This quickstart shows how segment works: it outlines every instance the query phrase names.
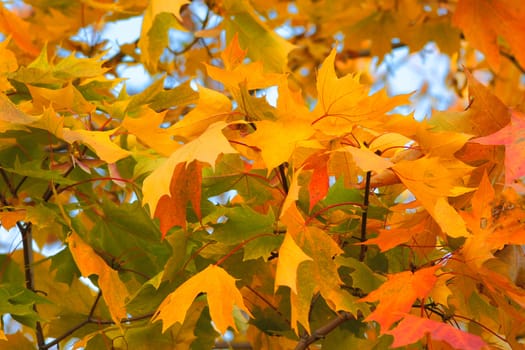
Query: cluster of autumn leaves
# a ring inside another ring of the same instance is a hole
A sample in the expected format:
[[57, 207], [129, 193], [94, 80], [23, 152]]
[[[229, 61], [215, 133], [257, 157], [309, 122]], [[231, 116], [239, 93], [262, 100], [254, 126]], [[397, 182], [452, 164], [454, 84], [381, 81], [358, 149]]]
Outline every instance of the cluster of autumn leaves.
[[[0, 308], [28, 328], [65, 342], [77, 336], [76, 347], [94, 348], [123, 339], [133, 347], [160, 339], [163, 347], [210, 348], [216, 335], [232, 328], [258, 348], [299, 348], [310, 336], [324, 346], [395, 347], [416, 343], [435, 348], [481, 349], [488, 346], [519, 348], [524, 333], [525, 279], [522, 267], [525, 211], [523, 195], [525, 116], [517, 109], [511, 109], [466, 71], [471, 103], [465, 111], [436, 113], [423, 123], [395, 113], [395, 108], [409, 103], [409, 95], [390, 97], [383, 91], [372, 94], [359, 75], [336, 74], [336, 50], [331, 50], [314, 74], [316, 101], [306, 100], [281, 70], [293, 46], [263, 25], [247, 2], [224, 1], [226, 9], [236, 14], [225, 18], [228, 33], [236, 32], [220, 55], [220, 65], [202, 64], [207, 77], [225, 89], [191, 88], [189, 82], [165, 91], [162, 78], [136, 96], [110, 95], [117, 81], [106, 78], [101, 57], [49, 59], [47, 47], [40, 52], [18, 31], [0, 45], [0, 115], [1, 225], [26, 232], [32, 227], [37, 246], [60, 241], [66, 248], [50, 258], [35, 254], [38, 264], [28, 264], [17, 251], [2, 256], [0, 278], [7, 301]], [[147, 7], [139, 46], [144, 65], [156, 70], [167, 36], [153, 41], [156, 30], [185, 22], [178, 12], [184, 2], [167, 5], [154, 1]], [[500, 67], [501, 52], [491, 44], [497, 17], [475, 32], [473, 20], [492, 8], [485, 0], [480, 7], [467, 0], [460, 1], [453, 21], [486, 53], [490, 67]], [[248, 52], [238, 43], [250, 37], [245, 27], [261, 28], [259, 48]], [[11, 41], [39, 57], [20, 67], [15, 54], [8, 47]], [[34, 291], [26, 289], [22, 279], [14, 277], [23, 270], [37, 271]], [[494, 4], [504, 23], [521, 26], [500, 2]], [[22, 338], [0, 331], [0, 338], [18, 346], [25, 344]], [[511, 30], [501, 33], [513, 50], [521, 45]], [[278, 90], [275, 106], [267, 102], [263, 92], [273, 86]], [[98, 295], [77, 281], [80, 276], [88, 278], [98, 287]], [[232, 198], [211, 204], [210, 198], [233, 192]], [[349, 321], [320, 334], [335, 319]], [[61, 301], [76, 297], [83, 302], [73, 306]], [[103, 2], [91, 1], [95, 9], [105, 10]], [[473, 6], [476, 12], [468, 16], [464, 6]], [[522, 51], [517, 50], [515, 60], [523, 62]], [[46, 299], [34, 292], [40, 290], [48, 294]], [[1, 7], [5, 17], [13, 14]]]

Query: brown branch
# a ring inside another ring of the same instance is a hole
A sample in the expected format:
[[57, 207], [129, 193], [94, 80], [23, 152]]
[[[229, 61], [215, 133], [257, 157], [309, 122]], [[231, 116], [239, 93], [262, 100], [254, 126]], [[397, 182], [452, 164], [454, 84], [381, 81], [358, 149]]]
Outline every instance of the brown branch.
[[283, 163], [278, 166], [279, 175], [283, 189], [285, 194], [288, 194], [289, 190], [289, 185], [286, 177], [285, 168], [285, 164]]
[[[361, 220], [361, 234], [360, 241], [364, 243], [367, 239], [367, 221], [369, 201], [370, 188], [371, 176], [371, 171], [366, 172], [365, 189], [363, 204], [363, 208]], [[368, 248], [366, 245], [362, 244], [360, 247], [359, 261], [363, 262]]]
[[347, 321], [355, 318], [351, 313], [347, 312], [339, 312], [338, 317], [333, 319], [324, 325], [313, 331], [311, 335], [307, 336], [301, 338], [295, 348], [295, 350], [303, 350], [307, 349], [309, 345], [319, 340], [324, 338], [331, 332], [343, 323]]
[[[20, 220], [16, 224], [19, 231], [22, 237], [23, 251], [24, 265], [25, 281], [26, 287], [29, 291], [35, 292], [34, 278], [32, 266], [33, 266], [32, 231], [32, 226], [31, 222], [27, 222], [24, 226]], [[42, 328], [41, 323], [37, 320], [35, 329], [38, 347], [40, 350], [44, 349], [45, 339]], [[33, 304], [33, 310], [38, 313], [37, 309], [36, 304]]]
[[525, 74], [525, 68], [517, 61], [516, 57], [504, 51], [500, 50], [500, 54], [504, 57], [508, 59], [522, 74]]
[[0, 167], [0, 174], [4, 181], [9, 191], [13, 196], [14, 197], [16, 197], [16, 192], [14, 187], [7, 175], [4, 169]]
[[[54, 192], [57, 191], [60, 185], [58, 184], [54, 184], [50, 183], [44, 194], [42, 198], [44, 202], [48, 202], [51, 197], [52, 197]], [[71, 165], [66, 171], [63, 176], [64, 178], [68, 176], [74, 169], [74, 165]], [[54, 190], [53, 188], [54, 186]]]
[[[111, 320], [105, 320], [97, 319], [93, 318], [94, 313], [102, 295], [102, 291], [99, 291], [90, 309], [90, 311], [86, 319], [66, 331], [61, 335], [55, 339], [51, 342], [47, 344], [39, 346], [39, 350], [46, 350], [58, 344], [79, 329], [89, 324], [108, 325], [116, 323]], [[154, 313], [150, 313], [144, 315], [122, 319], [120, 322], [123, 323], [128, 323], [142, 320], [147, 319], [152, 317]]]

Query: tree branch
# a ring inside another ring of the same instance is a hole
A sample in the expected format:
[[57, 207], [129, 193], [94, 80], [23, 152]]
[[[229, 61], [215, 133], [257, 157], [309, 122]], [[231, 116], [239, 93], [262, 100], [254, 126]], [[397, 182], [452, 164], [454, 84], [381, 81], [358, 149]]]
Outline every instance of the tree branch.
[[283, 188], [285, 194], [288, 194], [289, 190], [289, 185], [286, 177], [285, 168], [285, 164], [283, 163], [278, 166], [278, 168], [279, 174]]
[[305, 350], [311, 344], [327, 336], [331, 332], [343, 323], [347, 321], [355, 318], [351, 313], [347, 312], [339, 312], [337, 318], [335, 318], [319, 328], [313, 331], [311, 335], [302, 337], [295, 348], [295, 350]]
[[[102, 291], [99, 291], [95, 299], [88, 315], [86, 319], [69, 329], [51, 342], [47, 344], [39, 346], [39, 350], [46, 350], [58, 344], [79, 329], [89, 324], [108, 325], [116, 323], [111, 320], [102, 320], [93, 318], [94, 313], [102, 295]], [[147, 314], [135, 317], [126, 318], [121, 320], [121, 323], [127, 323], [147, 319], [152, 317], [154, 313], [149, 313], [151, 314]]]
[[[367, 231], [366, 233], [367, 225], [367, 219], [369, 200], [370, 189], [371, 175], [371, 171], [366, 172], [365, 189], [363, 204], [363, 208], [361, 220], [361, 235], [360, 240], [362, 243], [366, 241], [367, 237]], [[363, 262], [365, 258], [367, 247], [366, 245], [362, 244], [360, 247], [359, 261]]]
[[[26, 222], [24, 226], [19, 220], [16, 224], [19, 231], [22, 237], [23, 250], [24, 266], [25, 280], [26, 288], [31, 291], [35, 292], [34, 277], [32, 268], [33, 264], [32, 235], [32, 226], [31, 222]], [[40, 350], [45, 349], [43, 346], [45, 345], [45, 340], [41, 324], [37, 320], [35, 329], [38, 346]], [[33, 304], [33, 310], [38, 313], [37, 309], [36, 304]]]
[[0, 174], [4, 181], [9, 191], [13, 196], [14, 197], [16, 197], [16, 193], [15, 189], [12, 184], [6, 173], [3, 168], [0, 167]]

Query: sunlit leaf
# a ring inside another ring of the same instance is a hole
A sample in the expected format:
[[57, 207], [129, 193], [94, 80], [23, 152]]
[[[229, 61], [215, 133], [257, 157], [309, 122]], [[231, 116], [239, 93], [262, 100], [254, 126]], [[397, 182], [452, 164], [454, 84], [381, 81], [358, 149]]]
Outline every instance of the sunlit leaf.
[[153, 317], [152, 322], [163, 320], [163, 332], [176, 323], [183, 323], [186, 317], [189, 307], [200, 293], [206, 293], [211, 317], [217, 329], [223, 334], [229, 327], [236, 329], [235, 323], [233, 317], [234, 306], [238, 307], [249, 315], [250, 313], [244, 304], [243, 299], [241, 294], [235, 285], [235, 279], [231, 276], [222, 268], [214, 265], [210, 265], [195, 275], [180, 286], [163, 301]]
[[359, 300], [363, 302], [371, 302], [379, 300], [379, 304], [373, 312], [367, 316], [366, 320], [371, 321], [375, 321], [380, 324], [383, 331], [387, 331], [393, 323], [403, 317], [403, 313], [407, 313], [416, 299], [424, 299], [432, 289], [437, 280], [435, 273], [439, 268], [439, 264], [431, 267], [421, 269], [413, 273], [409, 271], [388, 275], [388, 280], [376, 290], [371, 292], [364, 298]]
[[91, 275], [97, 275], [99, 286], [102, 292], [102, 296], [108, 307], [113, 320], [116, 324], [120, 324], [121, 320], [127, 317], [125, 304], [128, 296], [128, 291], [125, 284], [119, 278], [118, 272], [109, 267], [103, 259], [86, 243], [76, 233], [72, 233], [68, 239], [68, 245], [76, 264], [84, 277], [88, 277]]

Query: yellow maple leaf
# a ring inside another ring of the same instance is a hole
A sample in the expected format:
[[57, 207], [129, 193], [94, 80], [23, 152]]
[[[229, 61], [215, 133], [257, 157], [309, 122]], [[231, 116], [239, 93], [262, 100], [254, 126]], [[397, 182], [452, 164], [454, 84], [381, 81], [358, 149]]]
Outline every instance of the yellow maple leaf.
[[454, 197], [475, 190], [472, 188], [468, 188], [461, 186], [463, 176], [467, 175], [472, 168], [457, 160], [444, 160], [439, 158], [426, 156], [413, 161], [403, 160], [395, 164], [392, 168], [398, 177], [413, 194], [416, 198], [436, 221], [443, 231], [451, 237], [465, 237], [469, 236], [465, 223], [461, 217], [457, 212], [448, 202], [447, 196]]
[[40, 112], [45, 108], [53, 107], [54, 110], [58, 112], [73, 111], [76, 113], [91, 113], [95, 111], [96, 106], [90, 102], [86, 100], [79, 90], [71, 84], [59, 89], [50, 89], [28, 85], [27, 87], [33, 98], [33, 108], [35, 112]]
[[245, 138], [245, 142], [260, 149], [262, 157], [268, 169], [272, 169], [284, 162], [288, 161], [296, 147], [303, 141], [305, 141], [313, 135], [314, 129], [308, 124], [302, 122], [299, 120], [285, 122], [264, 120], [256, 123], [257, 130]]
[[304, 253], [297, 245], [291, 235], [287, 233], [279, 250], [279, 255], [280, 257], [278, 261], [275, 279], [275, 291], [280, 286], [288, 286], [295, 293], [297, 293], [296, 283], [297, 277], [297, 269], [300, 263], [313, 259]]
[[303, 260], [292, 270], [281, 266], [277, 266], [286, 270], [286, 277], [290, 278], [287, 282], [283, 280], [281, 285], [293, 286], [295, 280], [296, 290], [290, 292], [291, 314], [291, 327], [298, 332], [298, 323], [302, 324], [309, 333], [310, 329], [309, 312], [313, 295], [319, 291], [331, 309], [335, 311], [343, 310], [351, 312], [356, 312], [356, 304], [352, 296], [340, 288], [342, 282], [338, 273], [338, 264], [333, 258], [343, 252], [334, 240], [324, 231], [316, 227], [306, 226], [303, 218], [296, 205], [292, 203], [280, 219], [287, 228], [287, 233], [296, 245], [293, 249], [297, 252], [298, 248], [302, 253], [297, 257]]
[[359, 148], [350, 146], [343, 149], [348, 152], [352, 155], [354, 161], [359, 168], [364, 171], [373, 171], [378, 173], [394, 165], [392, 162], [385, 158], [381, 157], [370, 150], [365, 148]]
[[77, 142], [85, 144], [95, 152], [101, 160], [105, 161], [108, 163], [114, 163], [130, 155], [130, 152], [121, 148], [111, 141], [110, 137], [114, 134], [114, 130], [103, 131], [71, 130], [64, 127], [63, 134], [63, 139], [69, 143]]
[[94, 251], [92, 247], [85, 243], [78, 234], [72, 232], [67, 241], [72, 255], [83, 277], [87, 277], [94, 274], [98, 276], [98, 283], [104, 299], [107, 305], [112, 318], [116, 324], [120, 324], [121, 320], [127, 317], [125, 304], [129, 294], [125, 285], [120, 279], [117, 271], [111, 269], [101, 257]]
[[[141, 55], [146, 66], [152, 67], [156, 67], [156, 59], [159, 57], [155, 57], [157, 53], [152, 56], [152, 51], [156, 51], [158, 45], [162, 46], [168, 42], [163, 43], [153, 42], [150, 31], [154, 27], [154, 23], [158, 18], [157, 16], [163, 13], [167, 13], [173, 15], [182, 23], [182, 18], [180, 14], [180, 10], [182, 6], [190, 2], [187, 0], [174, 0], [170, 1], [158, 0], [149, 1], [143, 18], [140, 39], [138, 45], [141, 50]], [[182, 25], [177, 22], [174, 23], [177, 29], [185, 31], [186, 30]]]
[[224, 8], [228, 15], [224, 17], [224, 26], [227, 36], [231, 37], [237, 32], [239, 40], [244, 47], [248, 47], [248, 54], [252, 60], [263, 62], [265, 69], [268, 71], [280, 73], [287, 71], [288, 53], [296, 47], [267, 26], [267, 24], [260, 19], [259, 15], [252, 6], [251, 2], [247, 1], [229, 0], [222, 1]]
[[162, 196], [170, 194], [170, 185], [173, 173], [177, 165], [184, 162], [188, 163], [193, 160], [197, 160], [209, 164], [213, 167], [218, 156], [224, 153], [238, 153], [230, 144], [222, 133], [222, 129], [228, 124], [222, 121], [211, 124], [206, 131], [202, 133], [199, 137], [189, 142], [178, 149], [160, 166], [156, 169], [144, 180], [143, 187], [143, 204], [148, 204], [153, 215], [157, 204]]
[[213, 90], [200, 86], [199, 87], [199, 100], [197, 106], [184, 117], [184, 118], [166, 130], [167, 132], [177, 137], [181, 137], [187, 140], [190, 140], [201, 134], [213, 123], [226, 120], [230, 114], [232, 107], [231, 102], [225, 95]]
[[6, 76], [8, 73], [16, 71], [18, 69], [18, 65], [16, 55], [10, 50], [6, 48], [10, 41], [10, 38], [6, 38], [0, 45], [0, 68], [1, 66], [0, 75], [0, 91], [5, 91], [13, 88]]
[[313, 113], [317, 117], [313, 122], [315, 128], [329, 135], [340, 135], [351, 130], [358, 123], [369, 127], [381, 125], [388, 118], [384, 115], [398, 105], [409, 104], [408, 95], [400, 95], [390, 98], [382, 90], [370, 96], [368, 87], [359, 83], [359, 75], [348, 75], [341, 78], [337, 77], [334, 66], [336, 53], [335, 48], [325, 60], [319, 70], [317, 81], [318, 101]]
[[157, 310], [152, 319], [152, 323], [162, 319], [163, 323], [162, 331], [165, 332], [169, 327], [178, 322], [182, 324], [186, 316], [188, 310], [196, 297], [201, 293], [206, 293], [210, 311], [210, 315], [217, 329], [222, 333], [226, 332], [229, 326], [237, 330], [233, 317], [234, 306], [236, 306], [245, 312], [249, 315], [251, 314], [244, 304], [242, 295], [235, 285], [235, 279], [219, 266], [213, 265], [209, 265], [207, 268], [194, 275], [166, 297]]
[[16, 210], [12, 211], [0, 212], [0, 224], [4, 229], [9, 230], [15, 226], [17, 222], [25, 219], [26, 215], [26, 210], [22, 209], [23, 210]]
[[39, 117], [32, 116], [25, 113], [18, 109], [16, 105], [10, 101], [8, 97], [4, 94], [0, 92], [0, 132], [4, 132], [8, 130], [24, 129], [23, 125], [27, 125], [37, 121]]
[[164, 156], [170, 156], [180, 145], [173, 140], [168, 130], [160, 127], [164, 119], [166, 112], [158, 113], [147, 107], [144, 107], [140, 109], [136, 118], [127, 117], [123, 120], [122, 125], [125, 128], [132, 134], [136, 136], [142, 142], [153, 149], [160, 154]]

